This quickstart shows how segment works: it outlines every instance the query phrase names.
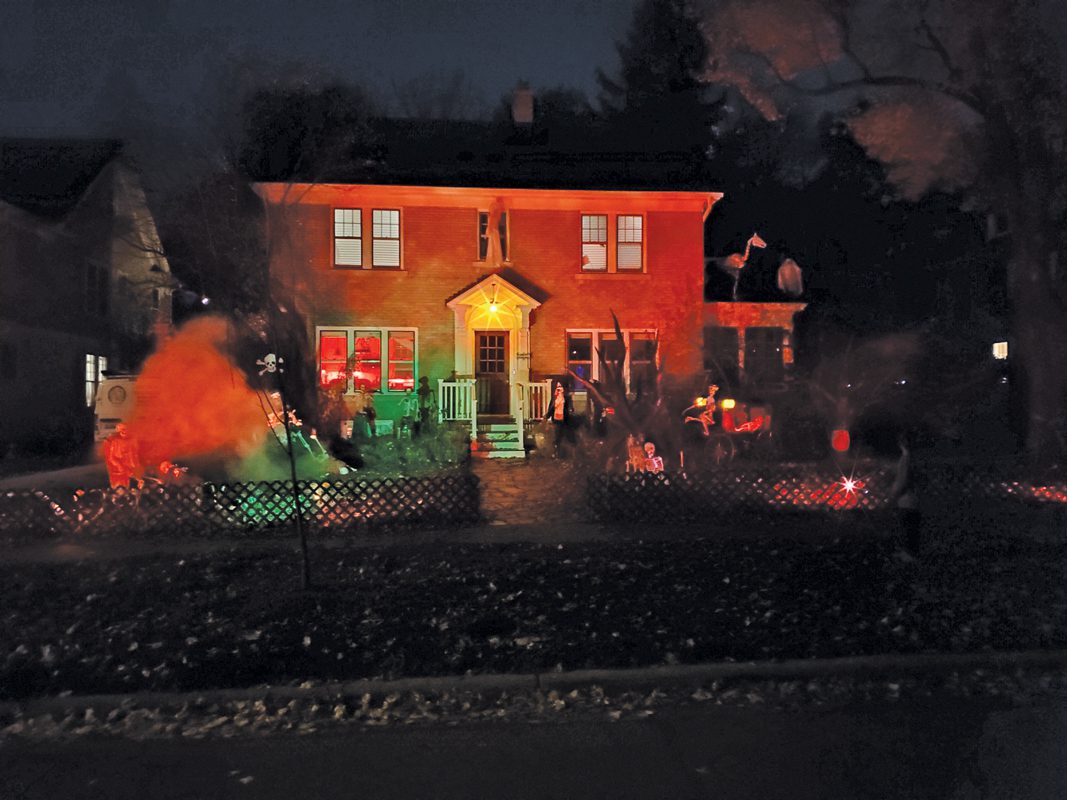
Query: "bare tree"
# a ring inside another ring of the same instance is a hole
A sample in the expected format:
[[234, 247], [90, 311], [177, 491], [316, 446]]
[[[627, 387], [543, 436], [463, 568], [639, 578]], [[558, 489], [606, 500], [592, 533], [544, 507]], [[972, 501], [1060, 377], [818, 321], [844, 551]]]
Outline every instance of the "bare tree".
[[1063, 251], [1067, 188], [1062, 167], [1067, 131], [1067, 110], [1061, 85], [1063, 63], [1049, 30], [1051, 22], [1039, 0], [989, 0], [978, 9], [966, 0], [748, 0], [706, 0], [703, 25], [710, 49], [705, 80], [736, 86], [767, 119], [777, 119], [798, 108], [839, 114], [866, 153], [884, 165], [890, 179], [904, 199], [916, 200], [935, 190], [964, 191], [1006, 219], [1011, 229], [1009, 275], [1017, 348], [1025, 378], [1028, 416], [1027, 446], [1038, 459], [1054, 458], [1057, 439], [1049, 430], [1063, 427], [1067, 374], [1060, 364], [1059, 343], [1067, 333], [1067, 284], [1054, 255]]

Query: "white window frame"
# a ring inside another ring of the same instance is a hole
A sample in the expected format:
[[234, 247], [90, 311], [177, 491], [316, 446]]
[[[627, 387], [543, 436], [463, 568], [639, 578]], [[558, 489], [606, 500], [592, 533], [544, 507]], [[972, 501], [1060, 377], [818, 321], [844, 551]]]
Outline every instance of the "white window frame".
[[[364, 241], [361, 208], [352, 208], [338, 207], [333, 209], [333, 267], [344, 269], [366, 269], [363, 253], [363, 245]], [[339, 262], [338, 243], [345, 242], [357, 242], [354, 253], [357, 257], [359, 263]]]
[[[482, 229], [483, 217], [485, 218], [486, 228], [486, 233], [488, 233], [488, 218], [490, 213], [488, 209], [483, 208], [478, 210], [477, 225], [477, 262], [484, 262], [487, 260], [488, 250], [488, 241], [482, 237]], [[507, 210], [501, 212], [501, 218], [504, 228], [504, 240], [502, 243], [505, 254], [503, 259], [505, 263], [511, 263], [511, 245], [510, 240], [511, 218]], [[486, 255], [482, 254], [483, 242], [486, 247]]]
[[[631, 273], [635, 274], [644, 272], [645, 259], [644, 244], [644, 216], [640, 214], [616, 214], [615, 219], [615, 241], [616, 245], [615, 260], [616, 271], [622, 273]], [[638, 255], [638, 265], [634, 267], [623, 267], [620, 255], [624, 248], [632, 248], [635, 244]]]
[[[371, 267], [377, 269], [401, 269], [403, 264], [402, 241], [402, 219], [401, 208], [373, 208], [371, 215]], [[392, 242], [396, 241], [396, 263], [379, 263], [377, 248], [378, 242]], [[395, 214], [395, 236], [389, 235], [378, 235], [387, 231], [392, 234], [394, 226], [394, 222], [381, 216], [386, 214], [391, 215]]]
[[[565, 329], [565, 348], [566, 366], [568, 370], [571, 362], [569, 358], [569, 339], [572, 334], [592, 334], [590, 381], [602, 380], [600, 369], [601, 365], [598, 351], [601, 346], [602, 336], [607, 335], [613, 337], [617, 334], [614, 329], [569, 328]], [[625, 384], [628, 392], [631, 390], [630, 371], [632, 350], [630, 337], [634, 334], [651, 335], [657, 342], [657, 353], [656, 364], [659, 360], [658, 344], [659, 340], [658, 332], [654, 329], [642, 328], [622, 329], [623, 339], [626, 350], [626, 355], [623, 368]], [[574, 392], [584, 392], [588, 390], [581, 383], [574, 387]]]
[[[611, 262], [610, 253], [610, 226], [611, 215], [605, 214], [589, 214], [583, 213], [580, 218], [582, 247], [581, 252], [581, 270], [585, 272], [602, 274], [609, 271]], [[589, 254], [596, 251], [586, 248], [602, 248], [604, 256], [604, 262], [603, 267], [591, 265], [594, 263]], [[599, 238], [601, 232], [599, 224], [595, 226], [586, 220], [603, 219], [603, 239]], [[597, 238], [593, 238], [592, 233], [596, 232]]]
[[401, 332], [414, 334], [413, 371], [413, 381], [416, 389], [419, 375], [419, 331], [418, 327], [358, 325], [351, 326], [343, 325], [320, 325], [315, 327], [315, 357], [316, 387], [323, 388], [321, 382], [321, 338], [323, 333], [344, 333], [346, 337], [346, 378], [345, 395], [353, 395], [355, 391], [353, 377], [347, 368], [353, 356], [355, 332], [374, 332], [380, 336], [381, 348], [381, 388], [374, 391], [384, 395], [403, 395], [407, 389], [388, 389], [390, 359], [388, 351], [389, 333]]
[[86, 353], [84, 360], [84, 370], [83, 374], [84, 380], [86, 406], [91, 408], [94, 404], [96, 392], [104, 373], [108, 366], [108, 357]]
[[[580, 272], [591, 274], [625, 274], [634, 275], [647, 273], [647, 219], [645, 213], [622, 213], [588, 212], [583, 211], [580, 215], [580, 231], [582, 246]], [[638, 244], [640, 251], [640, 267], [620, 267], [620, 245], [626, 247]], [[595, 244], [604, 246], [604, 267], [600, 268], [587, 266], [586, 261], [588, 255], [587, 246]], [[590, 228], [586, 221], [590, 218], [600, 218], [604, 220], [604, 229], [605, 239], [601, 242], [587, 238], [587, 232]]]

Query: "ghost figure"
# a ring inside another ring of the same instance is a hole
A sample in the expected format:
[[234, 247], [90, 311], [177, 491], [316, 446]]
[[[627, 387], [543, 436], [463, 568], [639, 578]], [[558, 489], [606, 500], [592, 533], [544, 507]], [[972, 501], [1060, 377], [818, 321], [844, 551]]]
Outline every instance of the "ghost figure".
[[269, 353], [262, 359], [257, 359], [256, 364], [263, 367], [258, 373], [261, 377], [265, 374], [273, 374], [279, 371], [279, 365], [283, 363], [283, 359], [277, 358], [274, 353]]
[[497, 267], [503, 265], [503, 245], [501, 240], [500, 225], [503, 212], [503, 199], [497, 198], [491, 203], [487, 216], [487, 227], [484, 235], [487, 240], [486, 259], [487, 266]]
[[799, 297], [803, 292], [802, 271], [798, 264], [791, 258], [786, 258], [779, 267], [777, 273], [777, 285], [780, 290], [795, 297]]
[[644, 466], [644, 471], [650, 473], [662, 473], [664, 469], [664, 463], [662, 457], [655, 456], [655, 444], [651, 442], [647, 442], [643, 445], [646, 456]]

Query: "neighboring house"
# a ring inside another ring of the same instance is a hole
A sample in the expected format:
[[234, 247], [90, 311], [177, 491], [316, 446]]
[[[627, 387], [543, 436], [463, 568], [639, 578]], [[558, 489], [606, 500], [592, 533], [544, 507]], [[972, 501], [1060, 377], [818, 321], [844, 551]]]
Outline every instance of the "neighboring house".
[[[542, 414], [550, 379], [574, 373], [590, 381], [600, 378], [599, 351], [609, 356], [619, 350], [610, 312], [617, 314], [626, 345], [625, 378], [631, 391], [650, 378], [658, 361], [666, 375], [690, 377], [702, 373], [703, 225], [721, 194], [710, 192], [561, 190], [343, 184], [262, 184], [256, 188], [268, 205], [272, 278], [306, 318], [321, 387], [339, 387], [351, 401], [359, 390], [377, 392], [376, 405], [380, 420], [397, 419], [401, 397], [427, 375], [445, 419], [470, 421], [488, 417], [505, 429]], [[578, 407], [585, 396], [581, 382], [573, 381]]]
[[775, 302], [732, 301], [728, 302], [710, 302], [705, 305], [704, 346], [705, 367], [710, 379], [728, 389], [740, 387], [765, 393], [783, 387], [794, 363], [794, 331], [795, 315], [807, 308], [804, 302]]
[[104, 370], [136, 368], [154, 331], [169, 327], [171, 278], [138, 178], [122, 156], [120, 143], [109, 140], [0, 140], [0, 331], [0, 444], [30, 441], [44, 433], [61, 434], [73, 439], [89, 437], [93, 394]]

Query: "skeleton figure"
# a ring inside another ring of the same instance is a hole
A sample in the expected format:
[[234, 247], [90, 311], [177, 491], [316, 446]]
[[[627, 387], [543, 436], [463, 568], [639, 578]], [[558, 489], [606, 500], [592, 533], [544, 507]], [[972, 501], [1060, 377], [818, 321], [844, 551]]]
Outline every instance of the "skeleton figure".
[[650, 473], [662, 473], [664, 469], [663, 458], [655, 455], [655, 444], [647, 441], [644, 445], [645, 456], [644, 467], [644, 471]]
[[257, 359], [256, 364], [263, 367], [258, 374], [261, 376], [268, 373], [273, 374], [280, 371], [280, 365], [285, 361], [279, 358], [273, 353], [269, 353], [262, 359]]
[[639, 436], [635, 438], [633, 435], [627, 435], [627, 453], [626, 472], [643, 472], [645, 468], [645, 457], [642, 447], [643, 437]]

